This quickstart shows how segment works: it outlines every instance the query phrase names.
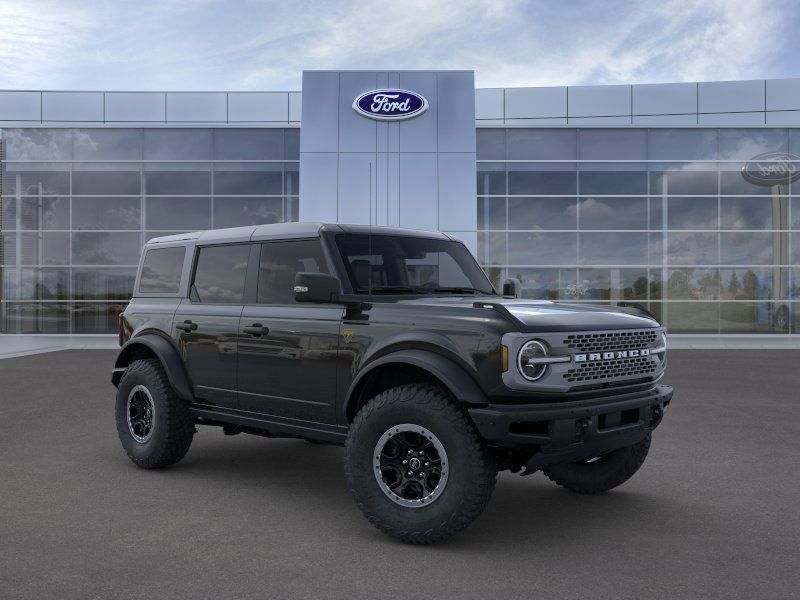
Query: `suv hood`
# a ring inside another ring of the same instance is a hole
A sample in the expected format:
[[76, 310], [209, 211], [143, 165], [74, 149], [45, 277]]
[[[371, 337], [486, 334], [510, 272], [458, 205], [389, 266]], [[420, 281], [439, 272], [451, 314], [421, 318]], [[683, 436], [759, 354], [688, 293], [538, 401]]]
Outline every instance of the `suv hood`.
[[486, 311], [491, 310], [511, 318], [521, 332], [572, 331], [629, 329], [659, 327], [659, 323], [634, 307], [623, 307], [607, 305], [572, 304], [543, 301], [512, 299], [495, 296], [448, 296], [405, 299], [400, 302], [453, 308], [460, 307]]

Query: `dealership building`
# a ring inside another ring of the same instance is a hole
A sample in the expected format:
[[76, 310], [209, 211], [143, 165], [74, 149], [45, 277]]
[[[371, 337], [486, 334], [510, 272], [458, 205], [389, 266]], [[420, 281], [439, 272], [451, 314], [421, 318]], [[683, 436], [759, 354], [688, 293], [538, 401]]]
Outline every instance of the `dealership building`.
[[[674, 333], [794, 343], [800, 338], [800, 179], [800, 100], [800, 79], [631, 85], [475, 89], [472, 71], [306, 71], [300, 91], [224, 92], [0, 91], [0, 334], [103, 334], [116, 332], [116, 316], [130, 298], [143, 243], [153, 237], [195, 230], [300, 220], [364, 223], [445, 231], [465, 241], [497, 287], [507, 277], [518, 278], [525, 298], [577, 302], [640, 301]], [[425, 106], [395, 120], [358, 110], [358, 97], [379, 90], [408, 92]]]

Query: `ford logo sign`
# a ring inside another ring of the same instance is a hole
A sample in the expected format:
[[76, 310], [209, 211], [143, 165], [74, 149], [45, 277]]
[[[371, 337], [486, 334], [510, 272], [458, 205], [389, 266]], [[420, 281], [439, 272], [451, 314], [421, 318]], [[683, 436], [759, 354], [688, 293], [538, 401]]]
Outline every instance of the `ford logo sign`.
[[761, 186], [770, 186], [790, 183], [800, 179], [800, 157], [793, 154], [781, 152], [772, 152], [758, 155], [746, 163], [742, 169], [742, 176], [750, 183]]
[[367, 92], [362, 94], [355, 99], [352, 106], [355, 111], [365, 117], [378, 120], [393, 121], [411, 118], [420, 115], [428, 109], [428, 101], [422, 96], [413, 92], [399, 89], [381, 89]]

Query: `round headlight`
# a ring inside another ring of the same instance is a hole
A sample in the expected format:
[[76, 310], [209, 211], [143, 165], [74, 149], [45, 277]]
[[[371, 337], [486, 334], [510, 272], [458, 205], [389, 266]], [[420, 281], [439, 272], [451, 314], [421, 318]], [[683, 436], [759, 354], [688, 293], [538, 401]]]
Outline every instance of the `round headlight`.
[[[520, 372], [524, 378], [530, 381], [535, 381], [541, 378], [544, 374], [547, 368], [547, 364], [536, 364], [535, 359], [540, 359], [548, 356], [548, 348], [544, 343], [537, 340], [532, 340], [523, 345], [518, 354], [518, 367]], [[533, 365], [531, 363], [533, 358]]]

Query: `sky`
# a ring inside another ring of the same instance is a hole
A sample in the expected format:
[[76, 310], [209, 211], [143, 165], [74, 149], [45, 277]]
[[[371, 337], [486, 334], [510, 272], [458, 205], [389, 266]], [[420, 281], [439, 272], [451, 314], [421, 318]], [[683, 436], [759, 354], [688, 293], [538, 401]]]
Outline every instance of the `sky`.
[[793, 0], [524, 1], [518, 0], [363, 0], [359, 2], [303, 0], [170, 0], [92, 1], [0, 0], [0, 89], [147, 90], [300, 90], [303, 69], [474, 69], [477, 87], [543, 86], [778, 78], [800, 76], [800, 3]]

